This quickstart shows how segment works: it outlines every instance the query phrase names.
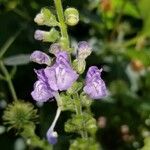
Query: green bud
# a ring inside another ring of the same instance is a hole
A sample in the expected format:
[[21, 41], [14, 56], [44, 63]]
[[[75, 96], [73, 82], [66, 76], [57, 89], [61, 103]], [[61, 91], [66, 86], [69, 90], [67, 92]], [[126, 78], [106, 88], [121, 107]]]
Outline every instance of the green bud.
[[27, 102], [21, 101], [16, 101], [9, 105], [8, 106], [4, 112], [3, 118], [5, 123], [5, 124], [9, 125], [9, 129], [14, 128], [18, 130], [22, 129], [23, 128], [27, 125], [32, 124], [35, 122], [36, 122], [37, 116], [37, 110], [35, 109], [34, 108], [32, 104]]
[[75, 59], [73, 62], [73, 68], [80, 74], [82, 74], [84, 72], [86, 65], [86, 61], [83, 59]]
[[79, 13], [77, 9], [73, 8], [67, 8], [65, 11], [65, 18], [66, 24], [68, 24], [70, 26], [75, 26], [79, 21]]
[[59, 23], [57, 21], [55, 15], [54, 16], [48, 8], [42, 8], [40, 13], [36, 15], [36, 18], [35, 16], [34, 21], [39, 25], [56, 26], [58, 26]]

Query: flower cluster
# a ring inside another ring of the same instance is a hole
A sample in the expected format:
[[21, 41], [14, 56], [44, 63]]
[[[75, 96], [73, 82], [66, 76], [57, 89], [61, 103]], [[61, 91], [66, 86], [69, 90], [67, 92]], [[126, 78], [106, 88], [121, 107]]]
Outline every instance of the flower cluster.
[[[69, 61], [68, 54], [65, 52], [58, 52], [56, 56], [56, 60], [54, 64], [51, 66], [47, 66], [46, 68], [38, 70], [34, 70], [37, 75], [38, 81], [36, 81], [34, 85], [34, 89], [32, 93], [31, 94], [34, 100], [42, 102], [48, 101], [50, 98], [54, 97], [56, 92], [66, 90], [72, 86], [72, 85], [77, 79], [79, 75], [73, 70], [71, 66]], [[31, 56], [31, 60], [33, 60], [40, 64], [41, 63], [45, 64], [49, 64], [50, 60], [49, 56], [42, 52], [37, 51], [33, 52]]]
[[[73, 69], [69, 56], [69, 54], [61, 48], [61, 46], [57, 43], [55, 43], [51, 45], [49, 52], [55, 55], [54, 63], [51, 58], [46, 54], [40, 51], [34, 51], [31, 55], [30, 59], [34, 62], [38, 63], [39, 64], [44, 64], [48, 65], [44, 68], [35, 71], [36, 74], [38, 79], [35, 83], [34, 85], [34, 89], [31, 93], [32, 96], [34, 100], [41, 102], [45, 102], [49, 100], [54, 97], [57, 99], [58, 92], [68, 90], [79, 77], [78, 70]], [[102, 69], [99, 70], [96, 66], [93, 66], [89, 68], [89, 69], [86, 76], [85, 83], [83, 90], [90, 98], [95, 99], [100, 99], [106, 96], [107, 94], [107, 90], [104, 82], [101, 77], [101, 75]], [[91, 53], [91, 48], [87, 42], [83, 41], [78, 43], [78, 47], [76, 60], [79, 65], [77, 66], [81, 67], [81, 66], [85, 60]], [[55, 144], [57, 141], [57, 132], [54, 131], [54, 126], [56, 125], [52, 125], [49, 129], [47, 133], [47, 137], [48, 141], [52, 144]], [[56, 114], [57, 117], [60, 114]]]

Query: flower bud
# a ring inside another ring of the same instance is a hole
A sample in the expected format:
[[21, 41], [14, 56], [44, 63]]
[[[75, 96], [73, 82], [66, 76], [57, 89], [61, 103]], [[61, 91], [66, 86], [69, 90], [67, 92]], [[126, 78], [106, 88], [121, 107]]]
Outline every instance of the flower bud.
[[49, 143], [54, 145], [55, 144], [57, 143], [57, 139], [58, 135], [57, 132], [53, 131], [48, 131], [47, 134], [47, 139]]
[[83, 59], [75, 59], [73, 63], [73, 68], [80, 74], [82, 74], [84, 72], [86, 65], [86, 61]]
[[86, 61], [81, 59], [79, 59], [78, 62], [78, 73], [82, 74], [84, 72], [86, 65]]
[[80, 59], [85, 59], [91, 54], [92, 50], [89, 44], [87, 43], [89, 42], [83, 41], [82, 41], [78, 43], [78, 52], [77, 57]]
[[34, 19], [34, 22], [38, 24], [39, 25], [55, 26], [59, 25], [58, 24], [57, 20], [56, 19], [55, 15], [52, 14], [50, 10], [46, 8], [42, 8], [40, 13], [38, 13]]
[[31, 54], [30, 59], [30, 60], [39, 64], [43, 64], [50, 65], [51, 64], [51, 60], [49, 56], [46, 54], [40, 51], [35, 51]]
[[39, 25], [43, 25], [44, 23], [44, 18], [43, 14], [39, 13], [39, 15], [38, 13], [34, 19], [34, 22], [38, 24]]
[[47, 32], [40, 30], [36, 30], [34, 36], [35, 39], [41, 41], [44, 39], [44, 34]]
[[49, 52], [55, 55], [57, 55], [57, 52], [58, 54], [61, 50], [61, 47], [59, 43], [55, 43], [51, 45], [49, 49]]
[[65, 19], [67, 24], [71, 26], [72, 26], [76, 25], [79, 21], [79, 14], [77, 9], [73, 8], [67, 8], [65, 11]]
[[36, 30], [34, 36], [35, 39], [40, 41], [47, 42], [55, 42], [59, 37], [59, 32], [54, 28], [53, 28], [48, 32], [49, 31]]

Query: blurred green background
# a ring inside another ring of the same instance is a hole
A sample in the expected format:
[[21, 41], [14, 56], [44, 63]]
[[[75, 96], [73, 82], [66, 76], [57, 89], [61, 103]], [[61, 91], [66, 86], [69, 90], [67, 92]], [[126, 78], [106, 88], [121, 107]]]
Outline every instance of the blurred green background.
[[[64, 8], [70, 7], [76, 7], [80, 13], [80, 21], [78, 25], [74, 27], [69, 27], [68, 29], [73, 47], [78, 41], [86, 40], [93, 46], [93, 53], [87, 60], [87, 68], [92, 65], [96, 65], [99, 67], [103, 67], [104, 71], [101, 77], [104, 79], [109, 90], [109, 96], [104, 100], [94, 102], [91, 109], [97, 121], [99, 128], [97, 135], [97, 139], [104, 150], [138, 150], [142, 148], [145, 150], [150, 150], [150, 1], [148, 0], [63, 0], [63, 4]], [[35, 24], [33, 20], [36, 14], [40, 11], [41, 7], [49, 6], [52, 11], [55, 11], [52, 0], [0, 0], [0, 51], [8, 48], [3, 58], [5, 64], [9, 71], [17, 65], [17, 70], [14, 76], [13, 81], [17, 94], [19, 98], [32, 103], [38, 108], [38, 112], [40, 117], [36, 132], [41, 137], [45, 137], [45, 133], [54, 116], [56, 109], [56, 102], [47, 103], [42, 106], [34, 102], [30, 95], [36, 78], [33, 69], [39, 67], [32, 63], [28, 63], [28, 60], [22, 60], [22, 64], [15, 62], [17, 55], [24, 54], [25, 58], [35, 50], [40, 50], [47, 51], [50, 44], [44, 44], [33, 39], [35, 29], [40, 28]], [[13, 101], [12, 99], [6, 83], [0, 80], [0, 149], [5, 150], [20, 150], [29, 149], [22, 138], [16, 134], [14, 130], [7, 132], [1, 117], [6, 106]], [[72, 135], [64, 132], [64, 123], [71, 114], [68, 112], [63, 112], [55, 129], [59, 130], [60, 138], [59, 142], [55, 147], [56, 150], [64, 150], [68, 149], [69, 141]]]

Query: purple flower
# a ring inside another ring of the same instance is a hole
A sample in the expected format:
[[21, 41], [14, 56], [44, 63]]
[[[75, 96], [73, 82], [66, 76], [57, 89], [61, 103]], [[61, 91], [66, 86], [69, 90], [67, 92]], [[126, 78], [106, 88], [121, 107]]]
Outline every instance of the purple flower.
[[82, 41], [78, 43], [78, 49], [77, 53], [78, 51], [77, 57], [80, 59], [85, 59], [91, 54], [92, 50], [89, 44], [87, 43], [89, 42], [83, 41]]
[[31, 93], [31, 97], [32, 96], [34, 100], [41, 102], [45, 102], [49, 100], [51, 98], [52, 98], [55, 92], [52, 90], [47, 82], [47, 77], [45, 76], [44, 69], [39, 69], [41, 70], [35, 70], [35, 72], [37, 75], [38, 81], [36, 81], [34, 85], [34, 89]]
[[45, 31], [40, 30], [36, 30], [34, 36], [35, 39], [38, 40], [42, 41], [44, 38]]
[[37, 50], [38, 51], [35, 51], [31, 54], [30, 59], [30, 60], [39, 64], [43, 64], [50, 65], [51, 64], [51, 60], [49, 56], [46, 54], [42, 52]]
[[61, 91], [66, 90], [71, 87], [73, 83], [77, 80], [78, 76], [78, 75], [71, 67], [68, 56], [66, 52], [59, 52], [57, 55], [55, 64], [51, 67], [46, 67], [45, 69], [35, 70], [35, 72], [37, 75], [38, 80], [34, 85], [34, 89], [32, 93], [31, 94], [34, 100], [44, 102], [48, 100], [54, 96], [55, 92], [56, 92], [59, 90]]
[[34, 91], [31, 92], [31, 94], [34, 100], [41, 102], [45, 102], [51, 98], [53, 97], [52, 91], [51, 90], [43, 81], [39, 80], [35, 82], [34, 87]]
[[49, 130], [48, 129], [47, 135], [47, 139], [50, 144], [54, 144], [53, 145], [57, 143], [57, 139], [58, 135], [57, 132]]
[[78, 76], [78, 74], [72, 69], [70, 65], [68, 56], [66, 52], [61, 52], [57, 54], [56, 62], [52, 67], [48, 67], [44, 70], [45, 72], [46, 77], [47, 75], [49, 86], [50, 84], [51, 89], [55, 90], [59, 90], [61, 91], [66, 90], [71, 87], [73, 83], [77, 80]]
[[96, 66], [91, 66], [93, 67], [90, 67], [87, 73], [86, 77], [86, 81], [85, 85], [86, 84], [84, 88], [84, 92], [89, 95], [92, 99], [100, 99], [106, 96], [107, 95], [107, 91], [106, 86], [104, 82], [101, 78], [101, 75], [102, 69], [99, 70]]

